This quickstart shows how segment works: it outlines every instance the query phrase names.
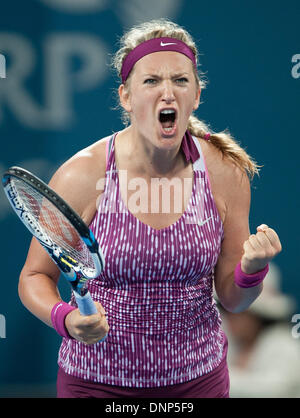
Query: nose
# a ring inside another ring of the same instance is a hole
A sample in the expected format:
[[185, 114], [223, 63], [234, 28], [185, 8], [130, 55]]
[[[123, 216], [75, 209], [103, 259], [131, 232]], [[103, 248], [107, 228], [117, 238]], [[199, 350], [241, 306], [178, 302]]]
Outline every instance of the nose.
[[175, 99], [174, 93], [172, 85], [172, 82], [168, 80], [165, 80], [163, 83], [162, 100], [166, 102], [166, 104], [168, 104], [172, 103]]

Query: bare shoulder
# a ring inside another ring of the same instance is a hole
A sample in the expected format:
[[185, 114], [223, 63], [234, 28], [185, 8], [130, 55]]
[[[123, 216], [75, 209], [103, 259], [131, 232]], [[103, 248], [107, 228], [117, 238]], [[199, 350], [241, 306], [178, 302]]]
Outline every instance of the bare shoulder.
[[89, 224], [96, 210], [96, 201], [99, 196], [99, 190], [97, 190], [97, 183], [100, 179], [105, 177], [106, 163], [106, 146], [107, 138], [104, 138], [78, 152], [68, 160], [56, 171], [49, 184], [84, 220], [85, 222]]
[[250, 182], [246, 171], [242, 169], [231, 159], [223, 154], [219, 149], [209, 142], [201, 139], [199, 139], [204, 156], [210, 180], [213, 195], [220, 214], [223, 221], [225, 220], [226, 214], [233, 201], [244, 200], [246, 205], [248, 205], [250, 200]]

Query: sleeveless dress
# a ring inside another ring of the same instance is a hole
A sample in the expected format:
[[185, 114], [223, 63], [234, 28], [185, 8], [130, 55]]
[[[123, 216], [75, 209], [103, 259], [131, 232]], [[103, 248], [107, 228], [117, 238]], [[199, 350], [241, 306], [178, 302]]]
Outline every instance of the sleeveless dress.
[[[107, 158], [107, 166], [104, 191], [99, 198], [97, 211], [90, 226], [105, 256], [105, 269], [98, 278], [88, 281], [88, 288], [94, 300], [100, 302], [105, 308], [110, 329], [106, 340], [89, 347], [76, 340], [64, 338], [60, 348], [58, 361], [61, 379], [77, 379], [77, 384], [104, 385], [122, 389], [128, 388], [154, 390], [206, 378], [215, 371], [222, 375], [221, 382], [225, 395], [228, 391], [228, 374], [226, 362], [227, 340], [221, 328], [221, 319], [213, 298], [213, 275], [220, 251], [224, 232], [222, 223], [213, 198], [201, 146], [196, 138], [191, 138], [198, 151], [198, 157], [193, 163], [193, 188], [187, 207], [181, 216], [174, 224], [158, 230], [140, 221], [128, 209], [120, 193], [118, 172], [116, 168], [114, 146], [115, 134], [110, 140], [111, 148]], [[70, 303], [76, 305], [73, 297]]]

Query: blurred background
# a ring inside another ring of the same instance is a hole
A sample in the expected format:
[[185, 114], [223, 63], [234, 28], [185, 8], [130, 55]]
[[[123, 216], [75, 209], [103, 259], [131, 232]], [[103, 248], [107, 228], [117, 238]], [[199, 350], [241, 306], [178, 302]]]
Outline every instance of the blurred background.
[[[117, 102], [115, 93], [119, 81], [110, 68], [110, 58], [117, 48], [117, 41], [124, 31], [133, 25], [154, 18], [166, 17], [186, 27], [196, 40], [201, 54], [201, 67], [208, 81], [197, 115], [216, 131], [229, 129], [234, 136], [263, 167], [260, 176], [252, 182], [252, 201], [250, 219], [251, 231], [256, 232], [256, 226], [265, 223], [275, 228], [281, 239], [284, 251], [275, 259], [280, 275], [280, 291], [293, 297], [293, 303], [283, 319], [287, 339], [291, 345], [299, 344], [298, 331], [300, 296], [299, 270], [297, 266], [300, 230], [298, 218], [300, 198], [299, 189], [299, 151], [300, 38], [299, 34], [300, 4], [298, 0], [250, 1], [241, 2], [236, 0], [205, 2], [193, 0], [29, 0], [25, 2], [11, 0], [1, 4], [0, 21], [0, 52], [6, 59], [6, 74], [0, 71], [0, 173], [12, 165], [19, 165], [31, 171], [47, 182], [62, 162], [87, 145], [122, 128], [119, 111], [114, 110]], [[19, 301], [17, 290], [18, 276], [25, 260], [30, 236], [11, 210], [1, 188], [0, 193], [0, 210], [2, 283], [0, 297], [0, 397], [55, 397], [56, 363], [60, 339], [53, 331], [30, 314]], [[265, 394], [251, 391], [255, 386], [255, 376], [250, 389], [235, 396], [257, 396]], [[68, 300], [70, 290], [61, 283], [61, 294]], [[293, 359], [295, 369], [300, 363], [299, 346]], [[225, 323], [230, 335], [234, 330]], [[292, 391], [286, 396], [298, 396]]]

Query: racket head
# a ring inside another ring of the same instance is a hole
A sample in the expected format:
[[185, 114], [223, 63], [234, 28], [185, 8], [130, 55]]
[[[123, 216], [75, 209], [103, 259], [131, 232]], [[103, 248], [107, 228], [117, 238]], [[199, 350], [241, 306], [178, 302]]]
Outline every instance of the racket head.
[[104, 268], [104, 257], [92, 232], [81, 218], [62, 198], [40, 179], [25, 169], [15, 166], [10, 168], [3, 174], [2, 181], [5, 193], [12, 207], [20, 219], [28, 229], [39, 241], [69, 281], [75, 291], [81, 292], [87, 279], [97, 278]]

